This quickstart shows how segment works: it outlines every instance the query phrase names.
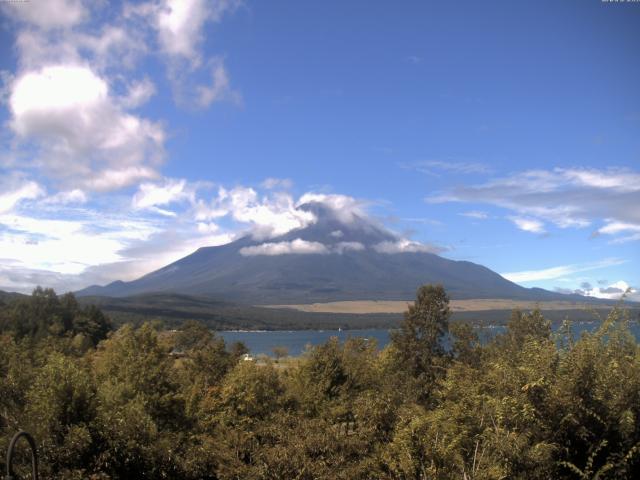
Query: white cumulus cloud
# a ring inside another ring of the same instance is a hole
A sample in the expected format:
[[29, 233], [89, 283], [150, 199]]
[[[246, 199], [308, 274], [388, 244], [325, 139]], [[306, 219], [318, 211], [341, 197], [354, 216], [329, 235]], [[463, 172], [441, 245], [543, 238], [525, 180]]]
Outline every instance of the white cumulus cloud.
[[194, 62], [199, 62], [199, 53], [197, 48], [203, 39], [203, 26], [212, 13], [210, 9], [210, 3], [206, 0], [165, 0], [158, 5], [156, 13], [156, 26], [161, 47], [168, 55], [184, 57]]
[[123, 221], [120, 225], [112, 224], [108, 229], [104, 224], [99, 233], [92, 229], [92, 225], [85, 220], [58, 220], [42, 219], [31, 216], [12, 214], [0, 215], [0, 223], [11, 230], [0, 233], [0, 256], [9, 259], [15, 267], [52, 271], [64, 274], [80, 274], [89, 266], [113, 262], [123, 260], [119, 252], [132, 238], [148, 238], [155, 229], [143, 222]]
[[55, 194], [44, 199], [43, 203], [56, 205], [81, 204], [86, 203], [88, 199], [87, 195], [82, 190], [78, 189], [74, 189], [72, 190], [59, 192]]
[[545, 233], [544, 223], [538, 220], [532, 218], [516, 217], [512, 216], [508, 217], [519, 229], [527, 232], [536, 233]]
[[154, 84], [148, 77], [131, 84], [125, 97], [121, 100], [121, 104], [126, 108], [135, 108], [144, 104], [157, 92]]
[[341, 254], [348, 251], [363, 251], [366, 247], [362, 243], [350, 241], [351, 242], [339, 242], [333, 247], [333, 251], [337, 253]]
[[186, 180], [180, 180], [167, 178], [161, 183], [151, 183], [147, 182], [140, 184], [137, 191], [132, 200], [132, 205], [134, 209], [143, 209], [153, 207], [169, 205], [169, 204], [186, 200], [194, 201], [194, 193], [187, 185]]
[[259, 245], [241, 248], [240, 251], [241, 255], [246, 256], [264, 255], [271, 256], [294, 254], [328, 254], [329, 250], [324, 244], [317, 242], [306, 241], [298, 238], [294, 240], [281, 242], [265, 243]]
[[211, 62], [211, 83], [196, 86], [197, 95], [196, 104], [199, 108], [204, 108], [208, 107], [215, 102], [227, 100], [237, 104], [242, 103], [242, 98], [239, 92], [233, 89], [225, 66], [221, 59], [213, 59]]
[[[429, 203], [462, 202], [474, 204], [488, 204], [503, 208], [515, 213], [510, 217], [519, 228], [524, 227], [535, 233], [541, 233], [544, 224], [550, 224], [560, 228], [584, 228], [596, 223], [604, 222], [640, 225], [640, 209], [632, 207], [640, 203], [640, 172], [627, 168], [609, 168], [601, 169], [577, 168], [557, 168], [550, 170], [529, 170], [503, 177], [495, 178], [485, 183], [458, 187], [432, 195], [425, 199]], [[640, 236], [629, 235], [613, 241], [620, 243], [625, 241], [640, 240]], [[527, 219], [527, 223], [514, 221], [515, 218]]]
[[[144, 26], [150, 25], [156, 37], [159, 50], [166, 62], [168, 75], [173, 88], [174, 98], [178, 104], [190, 107], [205, 108], [218, 101], [230, 101], [237, 104], [241, 103], [241, 94], [232, 88], [228, 73], [222, 57], [216, 56], [204, 57], [202, 45], [206, 35], [206, 25], [220, 22], [224, 15], [236, 9], [242, 3], [237, 0], [155, 0], [134, 5], [126, 5], [124, 16], [130, 19], [135, 18], [142, 19]], [[206, 83], [199, 83], [203, 73], [210, 74], [210, 81]]]
[[66, 28], [71, 27], [79, 23], [86, 18], [88, 12], [81, 0], [45, 0], [47, 1], [7, 2], [3, 2], [2, 9], [10, 15], [17, 19], [44, 29], [61, 28]]
[[439, 253], [442, 249], [436, 247], [405, 239], [401, 239], [396, 241], [386, 241], [378, 243], [373, 247], [376, 252], [386, 254], [409, 253]]
[[595, 169], [559, 169], [555, 171], [577, 185], [602, 189], [609, 189], [618, 190], [624, 192], [640, 191], [640, 174], [620, 169], [610, 169], [607, 171], [603, 171]]
[[355, 217], [365, 217], [367, 216], [364, 210], [364, 204], [360, 201], [351, 196], [336, 194], [322, 194], [310, 192], [301, 196], [297, 203], [298, 207], [308, 203], [316, 202], [324, 205], [330, 208], [343, 223], [351, 223]]
[[107, 82], [86, 66], [54, 65], [23, 73], [14, 81], [10, 98], [11, 127], [23, 142], [34, 142], [40, 150], [36, 163], [48, 173], [67, 184], [80, 184], [89, 189], [105, 191], [124, 187], [143, 179], [157, 177], [155, 168], [161, 161], [163, 154], [164, 131], [158, 124], [127, 113], [121, 110], [110, 95]]
[[610, 220], [606, 225], [597, 230], [596, 234], [615, 235], [622, 233], [626, 235], [614, 238], [610, 243], [619, 244], [640, 240], [640, 224], [614, 221]]
[[310, 212], [299, 209], [290, 195], [283, 193], [276, 193], [261, 197], [253, 188], [237, 187], [229, 190], [220, 187], [218, 195], [209, 207], [200, 205], [200, 219], [214, 218], [229, 215], [236, 221], [252, 226], [252, 233], [255, 238], [268, 238], [280, 235], [295, 229], [304, 227], [316, 221], [315, 216]]
[[634, 301], [640, 300], [640, 299], [636, 298], [636, 294], [638, 293], [637, 289], [632, 288], [627, 282], [621, 280], [605, 286], [597, 286], [583, 291], [583, 295], [593, 297], [605, 299], [617, 300], [626, 294], [628, 298]]
[[4, 190], [0, 192], [0, 213], [5, 213], [10, 212], [22, 201], [35, 199], [44, 195], [45, 193], [44, 189], [38, 184], [32, 181], [22, 181], [20, 185], [12, 188], [10, 185], [3, 185]]

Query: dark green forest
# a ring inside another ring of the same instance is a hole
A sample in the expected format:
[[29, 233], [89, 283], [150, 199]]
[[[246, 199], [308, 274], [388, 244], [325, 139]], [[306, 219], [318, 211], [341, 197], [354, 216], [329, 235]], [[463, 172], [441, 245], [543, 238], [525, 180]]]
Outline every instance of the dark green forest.
[[[614, 307], [595, 332], [572, 338], [568, 322], [555, 334], [541, 311], [513, 311], [506, 332], [481, 345], [471, 325], [450, 321], [449, 300], [441, 286], [422, 286], [387, 348], [381, 349], [357, 337], [341, 343], [335, 339], [311, 349], [294, 361], [244, 361], [242, 344], [227, 345], [203, 324], [189, 320], [176, 332], [167, 331], [159, 321], [116, 328], [98, 307], [79, 305], [72, 294], [57, 296], [52, 290], [36, 289], [31, 297], [0, 300], [0, 451], [4, 452], [12, 435], [21, 428], [30, 431], [37, 441], [43, 478], [62, 479], [535, 479], [589, 479], [640, 478], [640, 347], [629, 330], [624, 308]], [[450, 335], [452, 348], [444, 348], [443, 339]]]

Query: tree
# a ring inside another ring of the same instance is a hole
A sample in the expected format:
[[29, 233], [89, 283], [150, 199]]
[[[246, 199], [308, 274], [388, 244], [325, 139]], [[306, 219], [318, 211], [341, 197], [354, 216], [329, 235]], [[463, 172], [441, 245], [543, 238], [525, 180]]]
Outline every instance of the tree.
[[89, 370], [84, 363], [59, 353], [54, 353], [48, 358], [46, 363], [38, 372], [26, 397], [26, 414], [29, 430], [38, 440], [42, 466], [49, 473], [64, 470], [70, 471], [87, 466], [92, 460], [95, 450], [94, 440], [91, 431], [91, 425], [95, 416], [95, 388]]
[[481, 363], [481, 344], [478, 335], [471, 324], [459, 322], [451, 325], [450, 332], [453, 338], [452, 351], [454, 356], [457, 361], [464, 363], [475, 368], [479, 367]]
[[428, 396], [428, 391], [433, 385], [435, 379], [441, 376], [445, 366], [447, 354], [444, 347], [443, 342], [448, 332], [448, 321], [450, 314], [449, 299], [442, 285], [425, 285], [418, 290], [416, 300], [404, 314], [404, 319], [398, 331], [392, 332], [391, 340], [400, 364], [418, 383], [418, 396], [424, 401]]
[[108, 333], [112, 330], [112, 325], [110, 321], [99, 308], [94, 305], [90, 305], [82, 309], [76, 310], [73, 319], [73, 332], [88, 337], [94, 346], [98, 344], [102, 340], [106, 339]]
[[220, 405], [222, 412], [220, 418], [223, 423], [229, 422], [234, 425], [243, 422], [264, 419], [275, 412], [279, 406], [283, 392], [283, 386], [276, 371], [271, 365], [259, 366], [252, 362], [239, 362], [224, 379], [220, 392]]
[[308, 401], [303, 403], [317, 404], [326, 400], [338, 398], [348, 380], [349, 376], [343, 361], [343, 351], [337, 337], [331, 337], [327, 342], [312, 349], [301, 365], [298, 377], [302, 385], [301, 390], [302, 395]]
[[186, 352], [190, 350], [204, 347], [213, 340], [213, 333], [203, 323], [193, 320], [189, 320], [184, 323], [175, 337], [175, 347], [177, 350]]
[[176, 463], [166, 450], [172, 448], [172, 455], [179, 455], [179, 449], [184, 446], [180, 439], [180, 431], [188, 430], [189, 424], [185, 420], [184, 407], [169, 350], [159, 342], [159, 336], [151, 324], [147, 323], [136, 330], [127, 324], [108, 339], [101, 343], [92, 362], [95, 374], [98, 405], [96, 424], [102, 436], [102, 442], [106, 450], [99, 458], [99, 466], [116, 478], [182, 478], [175, 473]]
[[44, 289], [38, 286], [33, 292], [31, 297], [22, 298], [12, 304], [8, 320], [3, 329], [11, 331], [17, 339], [28, 337], [38, 339], [51, 335], [60, 336], [71, 329], [72, 317], [70, 313], [64, 309], [53, 289]]
[[513, 310], [509, 321], [507, 324], [507, 331], [502, 340], [507, 342], [513, 349], [520, 350], [526, 341], [531, 340], [549, 340], [551, 337], [551, 322], [544, 318], [539, 308], [536, 308], [532, 311], [527, 313], [517, 309]]
[[95, 346], [100, 341], [106, 338], [112, 327], [111, 322], [98, 307], [92, 305], [81, 308], [73, 294], [68, 293], [58, 297], [53, 289], [44, 289], [38, 286], [29, 297], [21, 298], [8, 305], [0, 315], [0, 331], [10, 332], [16, 339], [27, 338], [38, 340], [45, 338], [70, 338], [79, 336], [76, 343], [81, 344], [90, 343]]
[[288, 356], [289, 354], [288, 348], [285, 346], [274, 346], [272, 350], [273, 353], [276, 358], [276, 360], [280, 360], [280, 359]]
[[249, 349], [244, 342], [240, 341], [234, 341], [229, 348], [229, 352], [234, 360], [238, 360], [246, 354], [249, 353]]

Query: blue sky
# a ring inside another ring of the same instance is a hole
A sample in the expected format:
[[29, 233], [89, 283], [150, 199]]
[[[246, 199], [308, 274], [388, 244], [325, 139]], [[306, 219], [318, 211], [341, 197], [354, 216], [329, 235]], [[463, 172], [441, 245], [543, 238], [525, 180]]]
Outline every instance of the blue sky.
[[576, 1], [326, 2], [203, 0], [124, 2], [65, 0], [0, 5], [0, 122], [0, 289], [27, 291], [39, 283], [65, 290], [139, 276], [204, 246], [227, 242], [249, 231], [272, 236], [305, 223], [296, 205], [306, 193], [320, 194], [329, 202], [353, 205], [412, 243], [441, 251], [444, 256], [478, 262], [524, 285], [610, 296], [626, 286], [640, 287], [640, 3], [628, 2]]

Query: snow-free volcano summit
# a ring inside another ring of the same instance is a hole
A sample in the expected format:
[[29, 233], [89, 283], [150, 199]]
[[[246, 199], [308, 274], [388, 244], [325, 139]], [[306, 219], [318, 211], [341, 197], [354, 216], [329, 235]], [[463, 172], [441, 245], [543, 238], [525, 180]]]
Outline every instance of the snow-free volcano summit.
[[453, 299], [484, 298], [500, 298], [530, 300], [568, 299], [568, 296], [537, 289], [523, 288], [485, 267], [466, 261], [453, 261], [437, 254], [438, 248], [405, 239], [386, 228], [358, 209], [347, 208], [337, 203], [311, 200], [298, 206], [297, 210], [308, 220], [304, 226], [271, 238], [261, 233], [247, 234], [226, 245], [200, 248], [192, 254], [131, 282], [118, 281], [102, 287], [92, 285], [77, 294], [121, 297], [149, 293], [178, 293], [252, 304], [287, 304], [355, 300], [403, 300], [412, 298], [418, 286], [428, 283], [442, 283]]

